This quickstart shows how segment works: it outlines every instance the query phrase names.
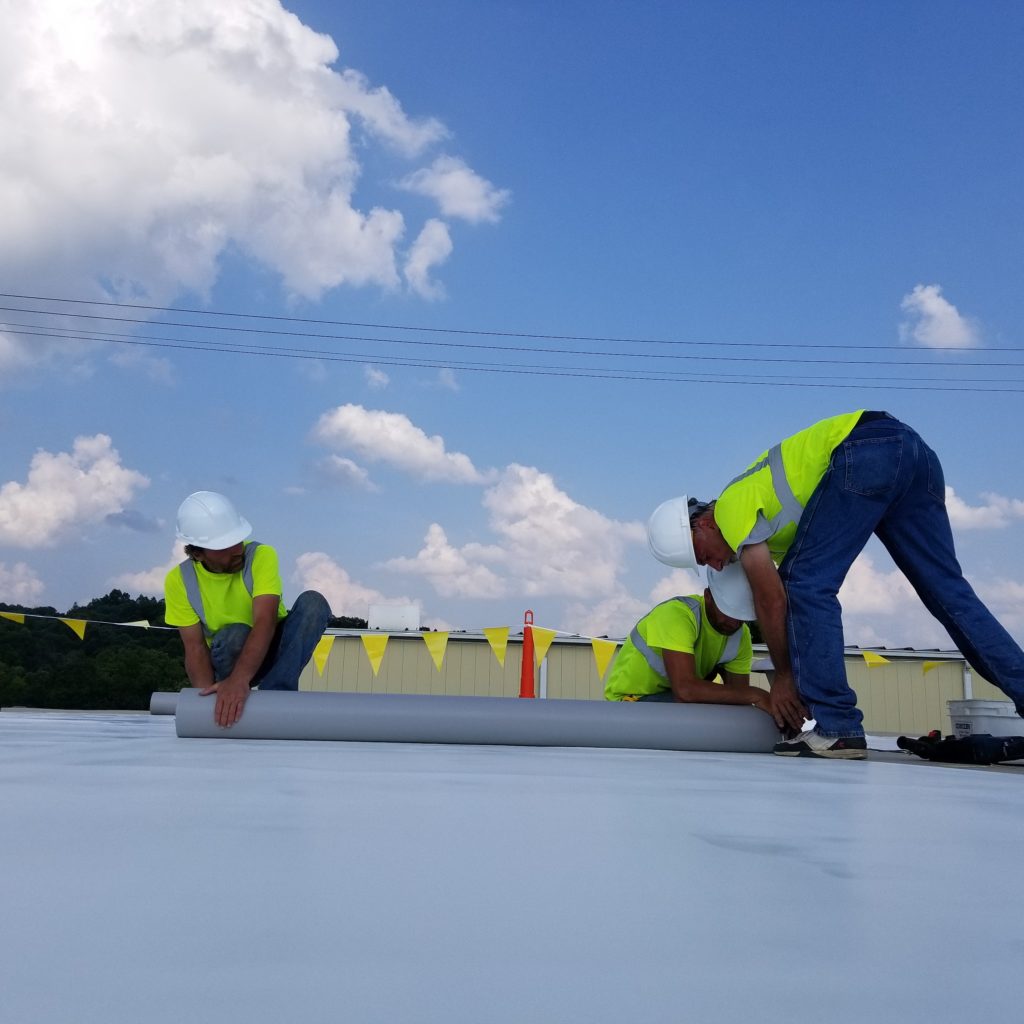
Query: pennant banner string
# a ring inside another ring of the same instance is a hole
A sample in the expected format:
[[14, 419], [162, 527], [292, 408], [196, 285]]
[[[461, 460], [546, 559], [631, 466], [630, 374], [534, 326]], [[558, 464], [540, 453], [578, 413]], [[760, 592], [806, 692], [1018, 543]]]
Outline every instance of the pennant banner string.
[[374, 677], [378, 674], [388, 640], [388, 634], [362, 634], [362, 643], [369, 659]]
[[881, 665], [890, 664], [889, 659], [870, 651], [863, 651], [862, 655], [865, 662], [869, 667], [876, 667]]
[[318, 675], [322, 676], [328, 659], [336, 638], [335, 635], [324, 634], [314, 649], [312, 656], [316, 669]]
[[422, 634], [426, 646], [438, 672], [440, 672], [449, 636], [449, 632], [428, 632]]
[[487, 639], [490, 647], [500, 666], [504, 667], [509, 634], [509, 627], [487, 627], [482, 630]]

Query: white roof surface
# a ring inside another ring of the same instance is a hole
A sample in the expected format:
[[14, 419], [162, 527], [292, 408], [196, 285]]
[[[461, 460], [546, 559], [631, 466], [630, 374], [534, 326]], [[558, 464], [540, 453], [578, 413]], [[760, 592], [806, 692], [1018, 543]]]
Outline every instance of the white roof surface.
[[0, 1003], [10, 1022], [190, 1022], [408, 1024], [423, 1022], [678, 1024], [755, 1021], [904, 1022], [1021, 1018], [1020, 966], [1024, 940], [1024, 901], [1018, 876], [1024, 833], [1021, 775], [889, 762], [839, 763], [762, 756], [591, 749], [470, 747], [177, 739], [172, 717], [30, 712], [0, 714]]

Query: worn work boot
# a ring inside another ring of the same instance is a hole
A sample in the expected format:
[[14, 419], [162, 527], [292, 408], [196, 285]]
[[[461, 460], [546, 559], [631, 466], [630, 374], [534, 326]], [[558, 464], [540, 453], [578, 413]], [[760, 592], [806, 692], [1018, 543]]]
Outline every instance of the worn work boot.
[[826, 737], [819, 735], [814, 728], [802, 732], [793, 738], [777, 743], [772, 750], [774, 754], [784, 756], [796, 756], [841, 759], [864, 759], [868, 756], [865, 736], [837, 737]]

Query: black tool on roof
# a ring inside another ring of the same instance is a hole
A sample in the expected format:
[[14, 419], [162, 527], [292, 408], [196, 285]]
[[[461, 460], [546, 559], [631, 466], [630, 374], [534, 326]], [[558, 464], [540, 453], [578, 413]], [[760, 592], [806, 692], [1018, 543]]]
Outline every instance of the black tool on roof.
[[937, 762], [982, 765], [994, 764], [1006, 761], [1024, 759], [1024, 737], [995, 736], [988, 734], [977, 734], [965, 737], [948, 736], [944, 738], [938, 730], [933, 730], [927, 735], [916, 739], [904, 736], [897, 737], [897, 744], [900, 748], [925, 759]]

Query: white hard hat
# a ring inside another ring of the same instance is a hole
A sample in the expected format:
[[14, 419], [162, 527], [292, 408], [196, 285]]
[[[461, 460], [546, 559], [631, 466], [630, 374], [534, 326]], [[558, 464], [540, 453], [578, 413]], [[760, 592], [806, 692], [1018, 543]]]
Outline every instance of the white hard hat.
[[177, 537], [187, 543], [213, 550], [221, 550], [229, 548], [246, 539], [253, 533], [249, 522], [237, 512], [232, 502], [222, 494], [209, 491], [200, 491], [189, 495], [180, 506], [177, 515]]
[[697, 568], [697, 563], [689, 520], [689, 504], [688, 497], [684, 495], [665, 502], [658, 506], [650, 518], [648, 525], [648, 541], [651, 552], [662, 563], [679, 568]]
[[708, 585], [715, 604], [722, 613], [734, 619], [742, 621], [753, 621], [756, 617], [752, 592], [744, 570], [737, 561], [728, 564], [719, 572], [708, 566], [707, 571]]

